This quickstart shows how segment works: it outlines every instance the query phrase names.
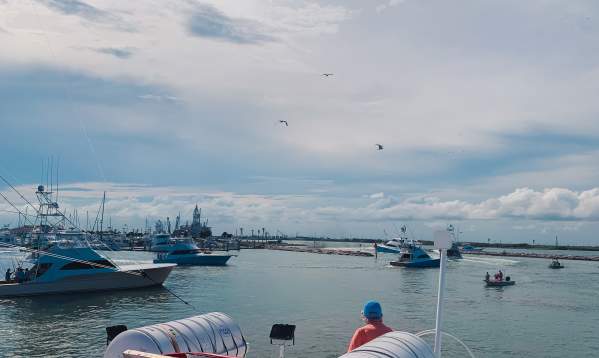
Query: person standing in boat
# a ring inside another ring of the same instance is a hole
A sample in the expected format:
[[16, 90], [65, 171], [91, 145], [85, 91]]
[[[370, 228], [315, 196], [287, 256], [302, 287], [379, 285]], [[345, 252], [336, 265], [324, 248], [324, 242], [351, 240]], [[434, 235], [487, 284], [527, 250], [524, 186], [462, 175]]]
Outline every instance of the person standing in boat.
[[22, 268], [20, 267], [19, 266], [16, 270], [15, 274], [15, 278], [17, 283], [21, 283], [24, 282], [25, 278], [25, 274]]
[[11, 280], [11, 276], [12, 272], [11, 272], [10, 268], [8, 268], [5, 274], [5, 280], [8, 284]]
[[366, 321], [366, 325], [359, 328], [355, 331], [348, 348], [348, 352], [353, 350], [386, 333], [393, 331], [393, 329], [383, 324], [382, 317], [383, 317], [382, 310], [380, 303], [376, 301], [370, 301], [366, 303], [362, 312], [363, 319]]
[[499, 281], [503, 281], [503, 272], [500, 270], [499, 269], [498, 275]]
[[486, 272], [485, 279], [486, 283], [487, 282], [490, 280], [490, 276], [489, 272]]

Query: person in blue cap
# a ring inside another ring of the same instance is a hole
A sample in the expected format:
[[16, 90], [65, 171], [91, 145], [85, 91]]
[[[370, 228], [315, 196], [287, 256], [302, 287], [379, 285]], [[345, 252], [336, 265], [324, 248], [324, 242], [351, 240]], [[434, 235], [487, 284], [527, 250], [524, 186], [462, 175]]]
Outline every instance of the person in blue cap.
[[380, 303], [376, 301], [368, 301], [365, 305], [362, 314], [363, 318], [366, 322], [366, 324], [355, 331], [348, 348], [348, 352], [353, 350], [386, 333], [393, 331], [393, 329], [383, 324], [382, 317], [383, 317], [382, 310]]

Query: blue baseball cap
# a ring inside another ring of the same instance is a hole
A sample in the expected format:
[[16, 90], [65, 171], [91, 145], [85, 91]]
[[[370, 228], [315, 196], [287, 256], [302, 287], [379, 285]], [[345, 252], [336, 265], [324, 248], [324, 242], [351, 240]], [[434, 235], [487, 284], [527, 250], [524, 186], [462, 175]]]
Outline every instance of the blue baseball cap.
[[363, 314], [365, 318], [370, 319], [381, 319], [382, 317], [382, 309], [380, 303], [376, 301], [371, 300], [366, 303], [363, 310]]

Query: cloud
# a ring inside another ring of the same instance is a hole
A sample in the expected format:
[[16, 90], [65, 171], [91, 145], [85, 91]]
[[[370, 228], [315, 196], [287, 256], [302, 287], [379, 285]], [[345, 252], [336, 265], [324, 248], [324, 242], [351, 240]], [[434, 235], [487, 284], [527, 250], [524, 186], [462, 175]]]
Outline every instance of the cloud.
[[381, 12], [386, 9], [392, 7], [399, 5], [401, 3], [405, 2], [405, 0], [388, 0], [388, 1], [384, 3], [379, 5], [375, 8], [377, 12]]
[[93, 52], [94, 51], [116, 57], [120, 59], [125, 59], [130, 58], [133, 54], [135, 49], [131, 48], [121, 48], [106, 47], [102, 48], [93, 49]]
[[384, 194], [383, 192], [380, 192], [372, 194], [369, 196], [371, 199], [380, 199], [384, 198]]
[[149, 94], [143, 94], [138, 96], [139, 99], [150, 101], [161, 102], [165, 101], [170, 102], [177, 102], [181, 100], [178, 97], [169, 95]]
[[92, 22], [110, 24], [120, 28], [123, 30], [130, 30], [132, 29], [130, 25], [124, 23], [120, 17], [110, 12], [100, 9], [80, 0], [37, 0], [40, 2], [50, 8], [63, 14], [76, 16]]
[[461, 200], [441, 200], [435, 196], [414, 197], [399, 201], [392, 196], [382, 197], [377, 196], [375, 201], [364, 207], [358, 209], [326, 207], [320, 212], [328, 216], [332, 215], [339, 216], [355, 215], [354, 220], [370, 220], [383, 221], [406, 220], [490, 220], [505, 219], [551, 221], [599, 221], [599, 188], [578, 192], [562, 188], [549, 188], [539, 192], [529, 188], [519, 188], [512, 193], [478, 202], [469, 202]]
[[188, 30], [194, 36], [202, 37], [240, 44], [255, 44], [276, 41], [275, 37], [267, 34], [265, 26], [257, 21], [245, 19], [229, 17], [213, 6], [205, 4], [198, 4], [194, 9], [188, 23]]

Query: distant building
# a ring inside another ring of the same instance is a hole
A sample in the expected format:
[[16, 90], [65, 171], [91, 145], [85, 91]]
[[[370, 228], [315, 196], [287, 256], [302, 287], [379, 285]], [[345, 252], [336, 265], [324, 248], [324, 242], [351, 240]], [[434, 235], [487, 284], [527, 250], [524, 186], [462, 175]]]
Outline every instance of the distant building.
[[175, 229], [173, 232], [173, 236], [179, 237], [183, 237], [190, 236], [194, 238], [204, 238], [212, 236], [212, 232], [210, 227], [208, 225], [208, 221], [206, 220], [202, 223], [201, 210], [196, 204], [192, 216], [192, 221], [190, 225], [187, 221], [185, 225], [179, 226], [180, 218], [178, 215], [175, 227]]

